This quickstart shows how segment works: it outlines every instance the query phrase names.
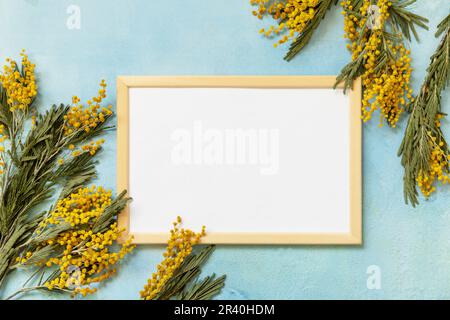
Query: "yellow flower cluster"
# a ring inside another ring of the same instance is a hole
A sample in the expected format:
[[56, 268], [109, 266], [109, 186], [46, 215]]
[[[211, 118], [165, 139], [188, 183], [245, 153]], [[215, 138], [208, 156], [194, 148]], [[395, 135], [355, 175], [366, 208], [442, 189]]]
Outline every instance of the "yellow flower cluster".
[[[59, 290], [70, 291], [73, 295], [80, 294], [84, 296], [96, 292], [96, 288], [92, 288], [91, 285], [105, 280], [112, 276], [116, 271], [114, 267], [119, 262], [130, 252], [135, 248], [130, 239], [124, 243], [118, 251], [112, 251], [112, 247], [120, 236], [123, 230], [118, 229], [117, 223], [112, 223], [105, 232], [93, 232], [92, 227], [97, 219], [111, 203], [111, 192], [94, 186], [90, 188], [84, 188], [59, 201], [54, 211], [40, 225], [39, 231], [63, 223], [70, 223], [72, 228], [41, 244], [38, 250], [45, 246], [56, 245], [62, 248], [62, 254], [37, 263], [38, 266], [51, 268], [56, 266], [59, 270], [58, 276], [43, 284], [49, 290]], [[24, 264], [33, 256], [34, 252], [27, 252], [24, 257], [18, 258], [18, 262]]]
[[80, 149], [76, 149], [75, 145], [69, 145], [69, 150], [72, 150], [72, 153], [71, 153], [73, 157], [76, 157], [84, 153], [88, 153], [93, 156], [94, 155], [95, 155], [105, 141], [103, 138], [96, 141], [97, 142], [92, 141], [88, 144], [81, 146], [81, 148]]
[[41, 222], [40, 229], [42, 229], [50, 225], [64, 223], [62, 222], [70, 223], [72, 227], [82, 224], [86, 224], [93, 219], [98, 218], [111, 203], [112, 192], [101, 187], [91, 186], [93, 187], [80, 188], [77, 192], [70, 195], [66, 198], [59, 200], [55, 208], [50, 216]]
[[108, 279], [116, 272], [115, 265], [125, 257], [125, 255], [132, 251], [134, 247], [131, 243], [131, 238], [123, 244], [118, 252], [111, 251], [111, 247], [119, 237], [122, 232], [118, 228], [116, 223], [113, 223], [107, 231], [103, 233], [94, 233], [90, 230], [88, 231], [82, 230], [65, 232], [53, 240], [48, 240], [49, 246], [55, 242], [64, 248], [63, 254], [61, 257], [49, 259], [45, 264], [48, 267], [57, 266], [61, 272], [58, 277], [49, 281], [44, 284], [49, 290], [58, 289], [66, 289], [73, 290], [74, 295], [79, 294], [86, 296], [87, 294], [96, 292], [96, 288], [89, 287], [93, 284], [101, 282]]
[[278, 22], [278, 26], [270, 26], [267, 30], [263, 28], [259, 32], [269, 38], [284, 35], [273, 45], [276, 47], [280, 44], [282, 44], [302, 33], [307, 24], [314, 18], [319, 0], [285, 0], [281, 1], [257, 0], [250, 0], [251, 5], [258, 6], [257, 10], [252, 11], [254, 15], [261, 19], [266, 15], [269, 15]]
[[363, 120], [368, 121], [376, 109], [380, 110], [382, 115], [381, 119], [385, 118], [392, 127], [396, 127], [399, 117], [404, 110], [407, 100], [413, 101], [412, 94], [412, 90], [409, 86], [412, 69], [410, 64], [411, 60], [409, 56], [410, 52], [401, 44], [396, 45], [395, 47], [390, 44], [392, 53], [399, 55], [396, 61], [391, 61], [388, 65], [387, 69], [381, 75], [373, 71], [376, 65], [375, 58], [378, 51], [367, 51], [368, 58], [366, 66], [366, 70], [362, 77], [365, 90], [363, 96], [362, 104], [363, 106]]
[[106, 96], [106, 83], [103, 79], [100, 84], [100, 89], [97, 96], [87, 101], [87, 106], [80, 104], [80, 100], [76, 95], [72, 99], [73, 106], [70, 109], [65, 117], [66, 122], [65, 127], [65, 134], [69, 135], [82, 130], [88, 132], [97, 127], [101, 123], [105, 122], [107, 118], [113, 114], [111, 105], [102, 108], [101, 103]]
[[163, 255], [165, 259], [157, 266], [157, 270], [148, 281], [144, 288], [140, 293], [141, 298], [145, 300], [153, 300], [174, 273], [180, 266], [186, 257], [190, 255], [192, 251], [192, 247], [198, 243], [205, 234], [205, 226], [200, 233], [196, 233], [188, 229], [180, 228], [181, 222], [181, 218], [177, 216], [177, 221], [173, 224], [174, 226], [170, 233], [170, 237], [166, 251]]
[[[385, 29], [385, 23], [389, 16], [389, 7], [393, 4], [387, 0], [378, 0], [376, 5], [379, 9], [378, 16], [371, 16], [370, 9], [371, 1], [365, 0], [360, 9], [360, 19], [354, 12], [350, 1], [345, 1], [341, 3], [343, 7], [345, 37], [352, 42], [347, 46], [351, 50], [353, 62], [362, 56], [364, 63], [364, 72], [362, 76], [364, 91], [362, 102], [362, 118], [364, 122], [369, 121], [376, 110], [380, 110], [380, 126], [384, 118], [394, 128], [408, 103], [414, 101], [410, 87], [410, 79], [412, 70], [411, 65], [410, 51], [405, 49], [402, 43], [394, 43], [390, 40], [383, 41], [382, 37]], [[377, 67], [380, 62], [380, 55], [387, 50], [393, 53], [393, 57], [384, 57], [387, 61], [385, 67], [381, 70]], [[370, 32], [364, 32], [361, 40], [360, 30], [370, 27]]]
[[[440, 140], [440, 141], [428, 131], [429, 145], [431, 149], [431, 156], [429, 164], [429, 168], [428, 172], [420, 171], [416, 180], [418, 186], [422, 193], [425, 197], [429, 197], [436, 189], [435, 183], [438, 182], [442, 183], [444, 185], [450, 183], [450, 177], [449, 166], [450, 156], [447, 151], [444, 141]], [[439, 124], [440, 126], [440, 119], [444, 116], [440, 115], [438, 118]]]
[[3, 143], [7, 138], [7, 136], [5, 134], [5, 126], [2, 124], [0, 124], [0, 143]]
[[37, 88], [35, 76], [35, 65], [30, 62], [24, 50], [20, 54], [22, 58], [22, 67], [20, 71], [15, 61], [10, 59], [5, 60], [10, 64], [3, 67], [3, 73], [0, 73], [0, 82], [6, 92], [7, 100], [11, 111], [18, 110], [26, 110], [33, 101], [37, 94]]

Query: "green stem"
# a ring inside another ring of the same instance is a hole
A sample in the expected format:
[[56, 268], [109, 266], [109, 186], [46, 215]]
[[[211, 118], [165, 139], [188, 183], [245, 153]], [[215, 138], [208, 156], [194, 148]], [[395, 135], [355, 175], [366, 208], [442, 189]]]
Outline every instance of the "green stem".
[[36, 287], [31, 287], [23, 288], [19, 290], [18, 290], [14, 293], [6, 298], [4, 299], [7, 300], [11, 300], [15, 297], [22, 294], [32, 291], [36, 290], [40, 290], [47, 289], [46, 287], [42, 286], [34, 286]]

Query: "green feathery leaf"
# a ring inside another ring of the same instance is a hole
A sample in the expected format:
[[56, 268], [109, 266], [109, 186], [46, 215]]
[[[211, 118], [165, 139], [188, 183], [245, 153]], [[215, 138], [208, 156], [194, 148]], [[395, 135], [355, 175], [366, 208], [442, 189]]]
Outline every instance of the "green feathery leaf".
[[438, 148], [442, 151], [444, 159], [440, 159], [446, 164], [444, 167], [448, 174], [448, 162], [449, 150], [437, 118], [445, 116], [441, 109], [441, 93], [448, 84], [450, 71], [450, 14], [438, 25], [436, 36], [444, 35], [432, 58], [430, 64], [427, 70], [427, 74], [421, 87], [420, 92], [413, 104], [403, 140], [400, 146], [398, 154], [401, 158], [401, 162], [404, 169], [404, 192], [405, 202], [415, 206], [419, 203], [418, 198], [418, 192], [416, 186], [419, 175], [429, 176], [430, 170], [430, 162], [433, 149]]
[[211, 245], [206, 247], [199, 252], [198, 253], [194, 252], [189, 255], [175, 272], [155, 298], [155, 300], [184, 299], [194, 300], [196, 298], [205, 298], [209, 299], [220, 293], [221, 289], [224, 284], [225, 278], [224, 276], [217, 279], [214, 276], [208, 277], [197, 283], [197, 279], [201, 272], [201, 267], [211, 255], [215, 247]]
[[292, 60], [309, 42], [313, 36], [314, 32], [319, 26], [322, 21], [333, 4], [336, 5], [338, 2], [338, 0], [320, 0], [316, 9], [316, 13], [296, 39], [292, 42], [288, 51], [284, 59], [288, 61]]

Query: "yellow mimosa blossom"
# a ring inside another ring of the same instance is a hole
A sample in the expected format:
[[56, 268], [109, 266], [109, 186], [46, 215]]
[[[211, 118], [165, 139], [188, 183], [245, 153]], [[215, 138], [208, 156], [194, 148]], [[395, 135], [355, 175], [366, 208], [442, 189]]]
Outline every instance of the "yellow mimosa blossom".
[[[38, 267], [59, 268], [58, 276], [48, 281], [43, 285], [49, 290], [62, 290], [71, 291], [73, 295], [80, 294], [84, 296], [97, 291], [90, 285], [106, 280], [116, 272], [115, 266], [130, 252], [134, 249], [131, 238], [124, 243], [118, 251], [113, 251], [113, 247], [123, 230], [119, 230], [117, 223], [112, 223], [107, 229], [100, 232], [93, 229], [95, 223], [112, 201], [112, 193], [101, 188], [93, 186], [89, 188], [83, 188], [58, 202], [54, 210], [39, 226], [38, 234], [47, 228], [67, 222], [71, 227], [68, 231], [60, 233], [56, 237], [46, 240], [40, 247], [51, 245], [58, 245], [61, 249], [62, 254], [37, 263]], [[34, 252], [27, 252], [25, 256], [18, 258], [18, 262], [24, 264], [33, 257]]]
[[73, 152], [71, 152], [72, 157], [77, 157], [84, 153], [88, 153], [92, 156], [96, 154], [97, 152], [101, 147], [101, 146], [105, 141], [104, 139], [100, 139], [96, 141], [92, 141], [86, 145], [82, 145], [79, 149], [76, 149], [76, 146], [72, 144], [68, 146], [68, 149]]
[[65, 222], [69, 223], [74, 226], [87, 223], [91, 220], [99, 217], [112, 202], [112, 192], [101, 187], [91, 186], [93, 187], [80, 188], [77, 192], [72, 194], [66, 198], [59, 200], [51, 215], [42, 221], [40, 225], [41, 229], [51, 224], [59, 224]]
[[182, 222], [181, 217], [177, 217], [177, 221], [173, 223], [173, 229], [171, 230], [167, 248], [164, 254], [164, 260], [157, 266], [157, 270], [148, 281], [144, 288], [140, 293], [141, 298], [145, 300], [150, 300], [154, 299], [174, 273], [180, 266], [186, 257], [190, 255], [192, 251], [192, 247], [200, 241], [201, 237], [205, 235], [205, 227], [203, 227], [201, 232], [196, 233], [188, 229], [180, 228]]
[[113, 115], [112, 106], [102, 107], [101, 104], [104, 98], [106, 98], [106, 83], [103, 79], [100, 84], [100, 89], [97, 96], [88, 101], [87, 106], [80, 104], [80, 100], [76, 95], [72, 99], [72, 106], [65, 117], [66, 122], [65, 129], [65, 134], [69, 135], [74, 133], [83, 131], [88, 132], [96, 128], [101, 123], [105, 122], [107, 118]]
[[3, 67], [3, 71], [0, 75], [0, 82], [5, 90], [7, 98], [7, 102], [11, 111], [18, 110], [26, 110], [33, 101], [37, 94], [37, 87], [35, 75], [35, 65], [30, 62], [24, 50], [20, 54], [22, 58], [20, 70], [15, 60], [10, 59], [5, 60], [10, 64]]
[[252, 11], [254, 15], [261, 19], [266, 15], [269, 15], [278, 22], [276, 26], [271, 26], [267, 29], [261, 29], [260, 33], [269, 38], [278, 36], [282, 37], [274, 44], [276, 48], [278, 44], [282, 44], [302, 33], [307, 24], [314, 18], [319, 0], [278, 0], [274, 1], [266, 0], [250, 0], [251, 5], [258, 6], [257, 10]]
[[91, 154], [89, 155], [94, 155], [105, 141], [104, 139], [100, 139], [99, 141], [93, 142], [93, 141], [88, 144], [81, 147], [81, 150], [85, 152], [89, 152]]
[[[2, 185], [0, 224], [2, 228], [0, 246], [0, 283], [13, 269], [29, 267], [35, 270], [23, 287], [8, 298], [36, 290], [54, 290], [83, 296], [96, 291], [96, 283], [106, 280], [115, 273], [119, 263], [134, 247], [131, 238], [123, 241], [123, 230], [117, 224], [117, 216], [130, 200], [125, 191], [113, 198], [112, 192], [99, 187], [82, 187], [96, 176], [95, 164], [89, 156], [98, 152], [105, 140], [91, 141], [106, 129], [104, 124], [113, 114], [111, 106], [103, 108], [102, 103], [106, 96], [106, 82], [102, 81], [97, 95], [89, 101], [85, 108], [77, 97], [72, 98], [73, 106], [54, 105], [43, 112], [33, 105], [37, 92], [34, 67], [23, 50], [21, 65], [8, 58], [6, 66], [0, 70], [0, 84], [2, 111], [0, 122], [0, 169]], [[42, 212], [59, 185], [62, 195], [53, 206]], [[81, 154], [81, 158], [67, 160], [70, 153]], [[33, 282], [32, 286], [24, 287]]]
[[[410, 53], [399, 40], [395, 43], [390, 40], [383, 39], [386, 21], [389, 16], [389, 7], [393, 4], [387, 0], [370, 1], [364, 0], [359, 12], [355, 12], [349, 0], [341, 3], [343, 7], [345, 37], [351, 41], [348, 47], [351, 51], [353, 61], [363, 59], [364, 72], [362, 78], [364, 90], [362, 102], [362, 118], [364, 122], [370, 120], [374, 111], [380, 110], [380, 126], [384, 119], [394, 128], [408, 103], [413, 101], [410, 85], [410, 79], [412, 71]], [[382, 70], [377, 67], [380, 62], [381, 53], [387, 50], [392, 52], [392, 56], [384, 56], [381, 58], [387, 62]], [[379, 10], [376, 16], [371, 16], [371, 6], [374, 2]]]
[[[450, 174], [449, 165], [450, 157], [447, 146], [443, 140], [439, 140], [430, 131], [428, 134], [428, 141], [431, 152], [431, 156], [429, 166], [429, 170], [422, 170], [420, 171], [416, 180], [418, 186], [424, 196], [428, 198], [436, 189], [436, 183], [439, 182], [444, 185], [450, 183]], [[439, 114], [436, 121], [437, 127], [440, 127], [440, 121], [445, 115]]]

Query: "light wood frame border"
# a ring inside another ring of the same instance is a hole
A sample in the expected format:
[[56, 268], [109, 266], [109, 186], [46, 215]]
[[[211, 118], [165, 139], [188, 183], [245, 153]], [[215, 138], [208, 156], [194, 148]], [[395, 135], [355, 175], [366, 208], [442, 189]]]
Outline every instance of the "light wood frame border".
[[[118, 76], [117, 81], [117, 191], [128, 190], [129, 160], [129, 129], [128, 94], [130, 88], [159, 87], [167, 88], [182, 87], [193, 88], [197, 87], [208, 88], [332, 88], [335, 82], [336, 76]], [[254, 244], [265, 245], [288, 244], [343, 245], [362, 245], [362, 150], [361, 107], [361, 79], [354, 81], [353, 90], [349, 91], [351, 105], [350, 122], [350, 187], [351, 191], [350, 208], [350, 233], [209, 233], [202, 239], [202, 243], [229, 244]], [[168, 238], [168, 233], [161, 234], [133, 234], [135, 244], [165, 244]], [[129, 237], [130, 215], [127, 207], [119, 216], [119, 227], [125, 230], [121, 240], [123, 241]], [[338, 88], [342, 88], [341, 84]]]

